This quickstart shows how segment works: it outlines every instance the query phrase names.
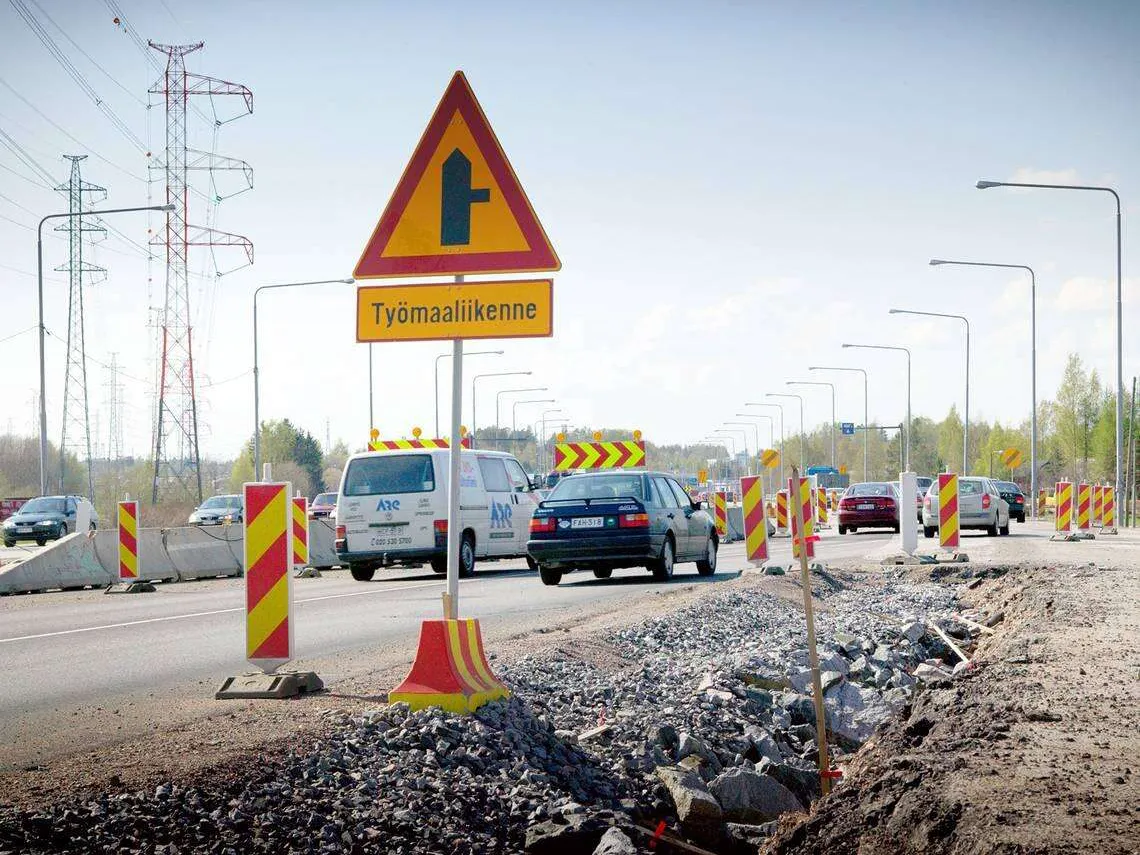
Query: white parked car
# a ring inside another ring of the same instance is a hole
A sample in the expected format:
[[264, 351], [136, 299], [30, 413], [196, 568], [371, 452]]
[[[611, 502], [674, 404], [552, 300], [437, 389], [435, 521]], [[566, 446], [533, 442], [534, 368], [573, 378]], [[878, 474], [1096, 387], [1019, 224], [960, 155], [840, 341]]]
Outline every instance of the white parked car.
[[[989, 536], [1008, 535], [1010, 523], [1009, 506], [1001, 497], [999, 489], [993, 480], [985, 477], [958, 477], [959, 493], [959, 529], [963, 531], [969, 529], [984, 529]], [[923, 503], [922, 519], [925, 537], [932, 538], [938, 533], [939, 520], [938, 481], [936, 477], [928, 490]]]
[[[414, 451], [395, 450], [359, 453], [350, 458], [345, 467], [337, 496], [335, 548], [342, 565], [348, 565], [354, 580], [369, 581], [378, 568], [395, 565], [420, 565], [427, 562], [436, 573], [446, 573], [448, 481], [450, 449]], [[461, 455], [460, 488], [460, 524], [462, 528], [460, 575], [472, 575], [476, 560], [526, 557], [530, 522], [538, 499], [530, 480], [514, 455], [495, 451], [462, 450]]]

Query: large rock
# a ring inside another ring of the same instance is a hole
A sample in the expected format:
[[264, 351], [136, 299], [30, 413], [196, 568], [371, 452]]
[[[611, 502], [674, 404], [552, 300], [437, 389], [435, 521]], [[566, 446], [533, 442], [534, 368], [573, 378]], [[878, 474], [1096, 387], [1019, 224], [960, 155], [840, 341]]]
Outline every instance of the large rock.
[[694, 841], [713, 845], [724, 837], [724, 814], [719, 803], [696, 773], [675, 767], [657, 767], [656, 774], [666, 788], [677, 812], [683, 833]]
[[901, 630], [901, 634], [910, 642], [914, 644], [921, 640], [926, 633], [926, 627], [924, 623], [918, 621], [914, 621], [905, 625]]
[[749, 824], [761, 823], [776, 819], [784, 813], [803, 810], [800, 801], [790, 790], [773, 778], [745, 768], [734, 768], [720, 775], [709, 785], [709, 789], [720, 804], [726, 818], [731, 821]]
[[826, 716], [831, 729], [839, 736], [857, 745], [866, 741], [880, 725], [891, 717], [893, 710], [891, 705], [883, 701], [879, 693], [871, 689], [860, 688], [851, 683], [843, 682], [832, 687], [825, 695]]
[[782, 762], [773, 762], [765, 757], [756, 766], [756, 772], [772, 777], [796, 795], [804, 809], [810, 807], [812, 801], [820, 796], [821, 792], [818, 769], [801, 769]]
[[630, 838], [621, 830], [616, 827], [612, 827], [605, 832], [592, 855], [637, 855], [637, 850]]
[[602, 838], [605, 826], [599, 819], [581, 813], [562, 816], [530, 826], [527, 830], [524, 847], [524, 852], [528, 855], [580, 855], [584, 852], [590, 852], [597, 846]]

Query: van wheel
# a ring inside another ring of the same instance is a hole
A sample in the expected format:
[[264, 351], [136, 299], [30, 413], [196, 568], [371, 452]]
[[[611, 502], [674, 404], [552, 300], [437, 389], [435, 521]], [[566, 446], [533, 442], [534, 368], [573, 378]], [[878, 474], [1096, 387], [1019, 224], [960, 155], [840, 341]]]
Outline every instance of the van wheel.
[[551, 586], [556, 586], [560, 583], [562, 575], [562, 570], [540, 565], [539, 568], [539, 575], [544, 585]]
[[718, 542], [715, 536], [711, 536], [707, 539], [706, 548], [706, 554], [704, 558], [697, 561], [696, 565], [699, 575], [704, 576], [710, 576], [716, 573], [717, 561]]
[[430, 566], [433, 571], [438, 574], [446, 574], [447, 570], [447, 555], [442, 556], [438, 556], [430, 558]]
[[608, 579], [612, 576], [613, 568], [606, 567], [602, 568], [595, 568], [592, 572], [596, 579]]
[[350, 573], [353, 579], [360, 582], [366, 582], [372, 580], [375, 572], [375, 568], [366, 565], [354, 564], [349, 564]]
[[923, 530], [925, 538], [934, 538], [936, 531], [936, 527], [930, 526], [924, 526]]
[[838, 535], [846, 535], [849, 528], [845, 525], [841, 524], [838, 527]]
[[649, 567], [655, 579], [659, 581], [665, 581], [672, 578], [675, 560], [675, 552], [672, 537], [667, 535], [664, 541], [661, 557], [651, 562]]
[[460, 548], [459, 577], [470, 577], [474, 575], [475, 563], [475, 542], [473, 534], [465, 531]]

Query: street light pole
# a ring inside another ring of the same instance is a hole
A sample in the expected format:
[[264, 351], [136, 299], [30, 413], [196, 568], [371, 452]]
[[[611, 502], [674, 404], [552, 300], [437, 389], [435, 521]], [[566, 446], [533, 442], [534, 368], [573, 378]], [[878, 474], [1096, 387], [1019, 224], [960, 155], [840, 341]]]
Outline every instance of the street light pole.
[[773, 397], [794, 398], [799, 401], [800, 415], [800, 427], [799, 450], [801, 476], [804, 476], [804, 459], [803, 450], [805, 434], [804, 413], [804, 400], [802, 396], [790, 393], [766, 393], [766, 397]]
[[987, 189], [995, 187], [1013, 187], [1103, 192], [1111, 194], [1114, 198], [1116, 210], [1115, 226], [1116, 246], [1116, 272], [1117, 278], [1116, 301], [1117, 360], [1117, 383], [1115, 437], [1115, 459], [1114, 480], [1116, 495], [1122, 495], [1123, 425], [1123, 346], [1122, 323], [1122, 269], [1121, 204], [1119, 195], [1113, 188], [1101, 186], [1048, 184], [978, 180], [976, 185], [977, 189]]
[[[434, 391], [435, 429], [435, 436], [440, 437], [439, 420], [439, 399], [438, 394], [439, 388], [439, 376], [438, 378], [440, 360], [446, 358], [452, 358], [453, 353], [445, 353], [435, 356], [434, 377]], [[487, 351], [465, 352], [463, 357], [467, 358], [478, 355], [503, 355], [504, 351], [500, 350], [491, 350]]]
[[[811, 366], [808, 371], [833, 371], [859, 373], [863, 374], [864, 386], [864, 427], [868, 422], [869, 417], [868, 396], [868, 376], [866, 370], [861, 368], [826, 366]], [[864, 431], [863, 470], [864, 482], [868, 481], [868, 449], [869, 431]]]
[[[526, 392], [548, 391], [548, 387], [529, 387], [527, 388], [521, 388], [501, 390], [496, 393], [496, 410], [495, 408], [496, 418], [495, 424], [497, 428], [500, 419], [501, 399], [503, 395]], [[515, 425], [512, 422], [512, 433], [515, 429]]]
[[966, 334], [965, 347], [965, 357], [966, 361], [965, 372], [964, 434], [963, 441], [963, 460], [962, 475], [969, 475], [968, 449], [969, 445], [969, 392], [970, 370], [970, 327], [968, 319], [963, 315], [891, 308], [889, 314], [903, 314], [954, 319], [961, 320], [965, 325]]
[[[345, 278], [262, 285], [255, 289], [253, 297], [253, 352], [254, 418], [255, 424], [253, 444], [253, 479], [257, 481], [261, 480], [260, 426], [259, 403], [259, 362], [258, 339], [258, 295], [264, 290], [333, 284], [352, 284], [356, 281], [352, 278]], [[371, 422], [371, 389], [372, 385], [371, 364], [371, 344], [369, 344], [369, 386], [370, 418]]]
[[835, 435], [836, 425], [836, 388], [834, 384], [826, 381], [788, 381], [786, 385], [801, 386], [809, 385], [814, 386], [825, 386], [830, 387], [832, 402], [832, 414], [830, 435], [831, 441], [831, 468], [836, 469], [836, 439]]
[[522, 405], [536, 403], [552, 403], [556, 402], [556, 399], [528, 399], [524, 400], [516, 401], [512, 403], [512, 435], [517, 431], [517, 406]]
[[783, 409], [781, 405], [772, 403], [754, 403], [746, 402], [744, 406], [755, 407], [759, 407], [772, 409], [779, 413], [780, 427], [780, 479], [782, 485], [784, 482], [784, 466], [785, 444], [784, 419]]
[[[725, 421], [725, 425], [735, 425], [749, 427], [753, 429], [755, 444], [755, 455], [758, 461], [760, 447], [759, 434], [759, 426], [753, 422]], [[748, 457], [747, 444], [747, 433], [742, 431], [745, 437], [745, 451], [746, 457]], [[751, 475], [751, 458], [749, 457], [750, 463], [749, 472]]]
[[[40, 388], [39, 405], [40, 440], [39, 445], [40, 467], [40, 495], [47, 495], [47, 453], [48, 449], [46, 403], [45, 331], [44, 316], [43, 258], [42, 228], [47, 220], [60, 219], [67, 219], [86, 216], [95, 218], [111, 214], [149, 211], [170, 212], [176, 210], [176, 206], [172, 204], [157, 206], [144, 206], [49, 214], [40, 219], [37, 228], [37, 275], [38, 321], [39, 377]], [[61, 460], [64, 452], [60, 447]], [[96, 497], [90, 496], [91, 502]]]
[[472, 381], [472, 422], [470, 434], [472, 438], [472, 444], [474, 444], [476, 432], [476, 381], [483, 378], [509, 376], [529, 376], [533, 372], [527, 371], [512, 371], [510, 372], [500, 372], [486, 373], [473, 376]]
[[[544, 410], [540, 418], [541, 428], [542, 458], [540, 463], [545, 467], [546, 449], [546, 423], [548, 415], [562, 414], [565, 418], [564, 412], [559, 408], [552, 408], [554, 409]], [[536, 457], [538, 453], [537, 441], [536, 443]], [[553, 469], [553, 461], [550, 468]]]
[[1037, 450], [1037, 364], [1036, 341], [1036, 281], [1034, 269], [1026, 265], [935, 259], [930, 259], [930, 266], [952, 265], [1026, 270], [1031, 277], [1031, 397], [1032, 401], [1030, 454], [1031, 478], [1030, 490], [1033, 498], [1032, 518], [1037, 519], [1037, 472], [1036, 468]]
[[[774, 418], [765, 414], [737, 413], [736, 417], [754, 420], [763, 419], [768, 423], [770, 442], [774, 444], [775, 426]], [[757, 427], [757, 455], [761, 447], [759, 440], [758, 425]], [[742, 424], [734, 422], [730, 424]]]
[[[892, 346], [844, 343], [843, 348], [882, 350], [901, 352], [906, 353], [907, 365], [907, 394], [905, 441], [905, 450], [904, 471], [911, 471], [910, 460], [910, 451], [912, 427], [911, 412], [911, 353], [908, 348], [900, 346]], [[864, 427], [870, 427], [866, 423], [866, 416]]]

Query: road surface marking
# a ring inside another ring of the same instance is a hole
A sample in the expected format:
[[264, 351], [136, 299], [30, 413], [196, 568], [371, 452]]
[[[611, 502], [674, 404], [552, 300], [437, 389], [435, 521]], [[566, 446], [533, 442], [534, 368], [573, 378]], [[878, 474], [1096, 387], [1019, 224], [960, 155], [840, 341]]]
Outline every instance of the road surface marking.
[[[200, 612], [143, 619], [113, 624], [73, 629], [8, 638], [0, 638], [0, 644], [31, 640], [141, 625], [245, 611], [243, 607], [237, 607]], [[445, 584], [445, 580], [441, 580], [413, 585], [402, 586], [398, 588], [394, 585], [380, 589], [320, 596], [297, 600], [298, 604], [352, 597], [439, 586]]]

